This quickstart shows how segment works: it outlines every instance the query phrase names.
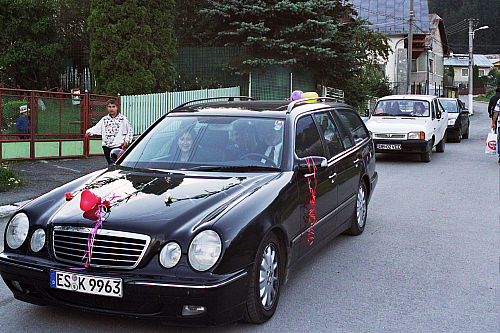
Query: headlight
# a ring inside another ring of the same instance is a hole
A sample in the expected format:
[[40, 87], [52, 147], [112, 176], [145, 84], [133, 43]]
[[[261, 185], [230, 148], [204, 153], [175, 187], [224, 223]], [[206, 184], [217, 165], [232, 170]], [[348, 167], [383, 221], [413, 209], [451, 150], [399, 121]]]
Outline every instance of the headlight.
[[166, 268], [171, 268], [175, 266], [177, 264], [181, 257], [181, 250], [180, 246], [176, 243], [175, 242], [171, 242], [164, 245], [162, 249], [159, 256], [159, 260], [161, 265]]
[[32, 252], [37, 252], [41, 250], [44, 246], [46, 237], [45, 236], [45, 232], [43, 229], [39, 228], [32, 235], [30, 244]]
[[456, 120], [457, 119], [449, 119], [448, 121], [448, 125], [453, 126], [455, 124]]
[[408, 135], [408, 139], [419, 139], [424, 140], [425, 138], [425, 133], [423, 132], [409, 132]]
[[189, 247], [188, 255], [189, 261], [191, 265], [195, 270], [200, 271], [205, 271], [211, 268], [217, 261], [221, 253], [222, 244], [219, 235], [215, 231], [211, 230], [206, 230], [201, 232], [194, 238]]
[[20, 247], [24, 242], [26, 240], [29, 228], [29, 221], [28, 216], [24, 213], [19, 213], [12, 218], [8, 225], [6, 229], [6, 236], [5, 234], [7, 245], [12, 249], [16, 249]]

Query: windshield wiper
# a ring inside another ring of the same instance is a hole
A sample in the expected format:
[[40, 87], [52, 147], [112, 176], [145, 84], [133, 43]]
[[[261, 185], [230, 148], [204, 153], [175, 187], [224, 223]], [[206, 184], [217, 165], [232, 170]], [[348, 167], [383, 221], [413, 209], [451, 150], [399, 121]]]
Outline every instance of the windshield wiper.
[[385, 113], [376, 113], [378, 114], [374, 114], [374, 116], [394, 116], [393, 114]]
[[215, 172], [222, 171], [239, 171], [243, 172], [256, 171], [279, 171], [280, 169], [276, 167], [264, 166], [241, 165], [237, 165], [239, 166], [199, 166], [187, 169], [187, 170], [192, 171], [211, 171]]

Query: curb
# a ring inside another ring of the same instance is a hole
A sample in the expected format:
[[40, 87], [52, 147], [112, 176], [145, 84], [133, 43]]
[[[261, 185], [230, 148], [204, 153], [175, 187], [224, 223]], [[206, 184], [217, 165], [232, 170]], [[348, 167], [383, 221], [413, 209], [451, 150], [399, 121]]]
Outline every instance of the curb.
[[8, 217], [21, 207], [27, 203], [31, 201], [32, 200], [25, 200], [27, 201], [18, 202], [11, 205], [8, 205], [0, 206], [0, 218], [7, 217]]

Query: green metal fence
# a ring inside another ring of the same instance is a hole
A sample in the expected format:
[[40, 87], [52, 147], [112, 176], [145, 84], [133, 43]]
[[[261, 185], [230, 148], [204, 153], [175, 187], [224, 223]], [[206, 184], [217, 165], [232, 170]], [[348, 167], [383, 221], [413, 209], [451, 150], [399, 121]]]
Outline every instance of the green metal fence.
[[229, 70], [227, 65], [236, 59], [245, 57], [245, 49], [233, 47], [185, 47], [177, 49], [179, 55], [172, 60], [177, 73], [176, 83], [181, 89], [185, 86], [196, 85], [204, 88], [240, 86], [242, 95], [251, 96], [260, 100], [282, 100], [290, 97], [292, 91], [297, 90], [318, 92], [316, 86], [316, 80], [314, 74], [309, 71], [304, 71], [291, 67], [270, 66], [259, 69], [253, 69], [251, 73], [241, 74], [235, 74]]
[[240, 87], [230, 87], [232, 88], [209, 89], [192, 91], [170, 92], [155, 94], [124, 96], [121, 97], [121, 111], [130, 121], [134, 129], [134, 134], [140, 134], [157, 119], [180, 104], [187, 102], [191, 100], [206, 98], [228, 96], [240, 96]]

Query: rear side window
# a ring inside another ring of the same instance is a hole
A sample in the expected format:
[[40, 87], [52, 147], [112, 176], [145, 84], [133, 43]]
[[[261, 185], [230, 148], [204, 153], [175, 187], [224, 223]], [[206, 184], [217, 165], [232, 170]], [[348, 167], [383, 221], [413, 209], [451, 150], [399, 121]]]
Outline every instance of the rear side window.
[[295, 151], [299, 158], [310, 156], [319, 156], [326, 157], [325, 153], [320, 137], [319, 133], [315, 124], [311, 116], [307, 116], [300, 118], [297, 122], [296, 128]]
[[353, 137], [356, 144], [362, 141], [369, 136], [368, 132], [361, 119], [356, 113], [346, 110], [338, 110], [338, 112], [345, 122], [351, 132]]
[[345, 150], [344, 149], [341, 142], [340, 137], [335, 124], [333, 121], [329, 112], [322, 112], [320, 113], [315, 113], [314, 116], [316, 120], [319, 125], [328, 151], [330, 156], [334, 156]]

